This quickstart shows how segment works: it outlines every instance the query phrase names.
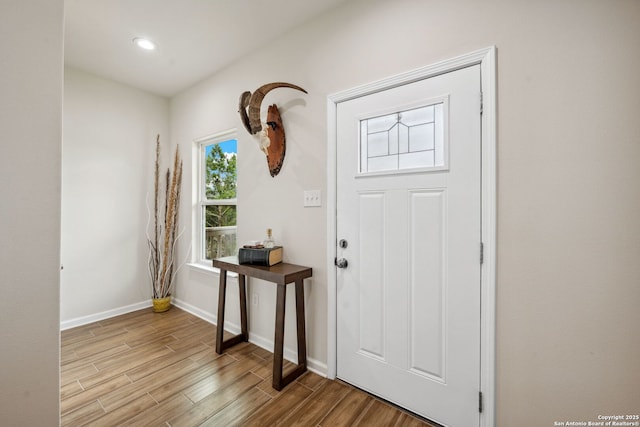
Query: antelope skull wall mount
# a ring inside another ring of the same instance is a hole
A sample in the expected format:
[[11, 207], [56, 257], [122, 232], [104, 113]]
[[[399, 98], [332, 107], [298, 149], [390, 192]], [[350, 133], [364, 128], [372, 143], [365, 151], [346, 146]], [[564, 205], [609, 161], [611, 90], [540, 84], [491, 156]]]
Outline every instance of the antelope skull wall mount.
[[262, 101], [268, 92], [276, 88], [283, 87], [295, 89], [307, 93], [303, 88], [292, 84], [281, 82], [274, 82], [262, 86], [253, 93], [246, 91], [241, 94], [239, 102], [239, 112], [244, 126], [250, 134], [255, 135], [259, 133], [259, 142], [261, 150], [266, 154], [269, 170], [272, 177], [274, 177], [279, 173], [283, 163], [285, 155], [286, 142], [284, 129], [279, 111], [275, 104], [268, 107], [267, 119], [264, 128], [260, 118], [260, 113]]

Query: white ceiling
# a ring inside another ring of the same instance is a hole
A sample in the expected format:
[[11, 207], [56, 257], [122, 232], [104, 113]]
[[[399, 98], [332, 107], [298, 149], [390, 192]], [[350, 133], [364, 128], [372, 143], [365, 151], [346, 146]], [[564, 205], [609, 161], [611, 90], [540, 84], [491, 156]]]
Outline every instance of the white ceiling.
[[[77, 68], [157, 94], [170, 97], [223, 68], [240, 57], [265, 45], [273, 39], [348, 0], [65, 0], [65, 64]], [[156, 51], [143, 51], [131, 41], [136, 37], [146, 37], [158, 44]]]

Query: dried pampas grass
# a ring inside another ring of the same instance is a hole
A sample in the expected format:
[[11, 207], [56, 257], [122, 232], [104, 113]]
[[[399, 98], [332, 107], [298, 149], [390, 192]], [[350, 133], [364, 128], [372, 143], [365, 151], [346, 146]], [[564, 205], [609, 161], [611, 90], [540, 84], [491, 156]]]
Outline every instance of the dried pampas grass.
[[[161, 192], [160, 183], [160, 136], [157, 135], [156, 146], [154, 198], [154, 222], [153, 239], [147, 231], [147, 240], [149, 248], [149, 274], [152, 282], [153, 298], [164, 298], [172, 295], [175, 284], [175, 276], [178, 270], [175, 266], [176, 244], [182, 233], [178, 231], [178, 219], [183, 166], [177, 146], [175, 151], [173, 172], [167, 168], [164, 193]], [[162, 202], [164, 202], [164, 211], [160, 207]]]

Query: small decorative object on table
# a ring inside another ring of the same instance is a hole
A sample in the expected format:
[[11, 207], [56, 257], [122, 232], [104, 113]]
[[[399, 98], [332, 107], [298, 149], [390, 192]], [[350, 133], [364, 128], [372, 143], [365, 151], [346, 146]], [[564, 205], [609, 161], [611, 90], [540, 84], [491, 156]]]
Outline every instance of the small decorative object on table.
[[275, 242], [272, 236], [272, 230], [273, 229], [269, 228], [267, 230], [267, 236], [263, 243], [264, 247], [267, 248], [272, 248], [275, 246]]

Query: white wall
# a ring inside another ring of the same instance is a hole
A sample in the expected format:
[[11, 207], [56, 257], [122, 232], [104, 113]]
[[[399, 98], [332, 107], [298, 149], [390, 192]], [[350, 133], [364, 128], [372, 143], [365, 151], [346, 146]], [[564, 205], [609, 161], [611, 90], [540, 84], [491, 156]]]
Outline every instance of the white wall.
[[169, 100], [68, 67], [65, 68], [62, 224], [62, 263], [64, 267], [61, 276], [61, 318], [63, 328], [95, 319], [135, 304], [150, 304], [151, 288], [146, 269], [148, 252], [145, 231], [148, 216], [145, 200], [148, 192], [153, 204], [153, 173], [156, 135], [160, 134], [163, 145], [163, 158], [170, 160], [168, 122]]
[[[180, 141], [184, 159], [190, 159], [193, 140], [206, 135], [237, 127], [239, 168], [238, 177], [238, 243], [263, 239], [267, 228], [272, 228], [277, 243], [284, 245], [284, 261], [313, 267], [313, 278], [305, 281], [307, 320], [308, 353], [311, 367], [323, 371], [326, 367], [326, 240], [325, 231], [326, 213], [324, 208], [304, 208], [302, 202], [304, 189], [321, 189], [326, 196], [325, 180], [324, 100], [318, 96], [312, 79], [298, 77], [278, 70], [282, 64], [271, 58], [259, 58], [264, 63], [256, 67], [253, 57], [246, 60], [253, 65], [236, 66], [209, 79], [171, 100], [171, 131], [173, 140]], [[243, 128], [237, 112], [238, 95], [245, 90], [254, 90], [264, 83], [281, 80], [298, 84], [317, 96], [311, 96], [289, 89], [277, 89], [270, 93], [263, 104], [277, 102], [285, 125], [287, 146], [284, 164], [280, 173], [274, 178], [270, 177], [265, 158], [254, 139]], [[180, 275], [176, 296], [180, 301], [216, 316], [218, 276], [193, 269], [184, 269]], [[251, 280], [250, 292], [259, 294], [260, 307], [250, 306], [250, 331], [252, 338], [265, 345], [273, 342], [275, 315], [275, 287], [269, 283]], [[291, 285], [288, 290], [285, 347], [295, 350], [294, 293]], [[229, 302], [227, 317], [229, 323], [240, 324], [236, 304]], [[191, 228], [192, 205], [184, 202], [181, 217], [187, 221], [187, 228]], [[231, 281], [227, 301], [237, 301], [236, 281]], [[192, 193], [191, 182], [186, 182], [185, 195]], [[193, 167], [190, 161], [184, 169]]]
[[0, 417], [2, 425], [25, 426], [53, 426], [59, 423], [59, 278], [60, 194], [63, 66], [63, 0], [10, 0], [0, 2], [0, 163], [0, 288], [3, 303], [0, 312]]
[[[501, 426], [526, 425], [552, 426], [554, 421], [597, 420], [597, 414], [635, 413], [640, 396], [639, 334], [640, 260], [640, 191], [640, 143], [640, 88], [636, 70], [640, 69], [640, 3], [630, 0], [608, 2], [596, 0], [448, 2], [416, 0], [357, 0], [290, 33], [171, 100], [171, 138], [182, 143], [185, 159], [190, 157], [190, 140], [236, 126], [239, 131], [239, 241], [261, 237], [268, 226], [285, 247], [285, 260], [314, 267], [314, 277], [307, 285], [309, 356], [317, 368], [326, 362], [326, 280], [326, 209], [302, 208], [302, 190], [320, 188], [326, 196], [326, 95], [491, 45], [498, 47], [498, 183], [497, 424]], [[243, 129], [236, 113], [239, 93], [279, 79], [303, 86], [310, 95], [280, 89], [269, 94], [265, 102], [282, 106], [288, 146], [283, 171], [275, 178], [269, 177], [263, 156]], [[215, 315], [218, 277], [187, 269], [179, 277], [178, 297], [186, 303]], [[260, 293], [260, 306], [251, 310], [251, 330], [265, 340], [272, 339], [274, 293], [270, 286], [255, 281], [251, 291]], [[286, 346], [293, 348], [293, 323], [288, 318]], [[185, 203], [182, 218], [189, 218], [189, 203]]]

